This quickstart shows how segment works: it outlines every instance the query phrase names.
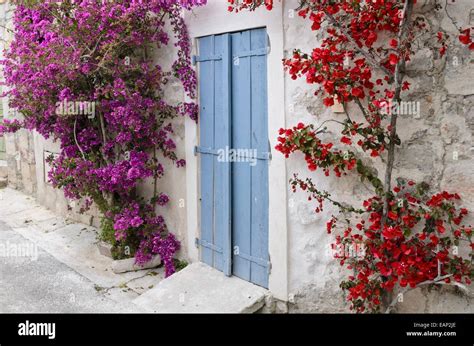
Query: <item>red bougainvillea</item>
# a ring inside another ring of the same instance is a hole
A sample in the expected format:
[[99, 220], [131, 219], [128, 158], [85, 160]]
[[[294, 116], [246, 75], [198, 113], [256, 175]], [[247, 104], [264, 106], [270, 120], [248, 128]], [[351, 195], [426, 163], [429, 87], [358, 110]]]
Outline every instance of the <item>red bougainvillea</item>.
[[[324, 30], [324, 39], [310, 52], [296, 51], [282, 63], [292, 79], [304, 78], [307, 83], [318, 86], [315, 95], [321, 97], [325, 106], [330, 107], [337, 101], [343, 105], [346, 117], [343, 121], [331, 119], [341, 126], [340, 137], [331, 142], [322, 139], [326, 129], [323, 124], [300, 124], [288, 129], [280, 129], [276, 149], [287, 157], [296, 152], [303, 153], [309, 171], [323, 170], [324, 174], [342, 177], [348, 174], [358, 174], [362, 181], [369, 181], [375, 193], [357, 208], [334, 200], [329, 192], [319, 190], [311, 178], [300, 178], [296, 173], [290, 181], [293, 190], [301, 189], [309, 194], [309, 199], [318, 202], [314, 212], [322, 212], [325, 201], [333, 204], [341, 211], [327, 222], [326, 231], [336, 238], [332, 245], [336, 259], [351, 273], [339, 284], [356, 312], [391, 310], [397, 302], [384, 300], [390, 292], [401, 292], [424, 285], [451, 284], [461, 287], [470, 283], [474, 273], [472, 267], [473, 248], [472, 227], [462, 222], [469, 211], [458, 206], [461, 198], [457, 193], [433, 192], [427, 183], [398, 177], [396, 186], [392, 187], [392, 175], [396, 146], [401, 144], [396, 129], [398, 113], [394, 107], [402, 102], [402, 91], [410, 90], [410, 84], [404, 80], [404, 67], [414, 53], [415, 45], [411, 44], [421, 33], [433, 43], [432, 47], [443, 57], [450, 42], [445, 32], [431, 32], [423, 18], [415, 15], [413, 9], [416, 1], [379, 0], [375, 1], [347, 0], [301, 0], [297, 10], [299, 16], [309, 21], [309, 27], [314, 31]], [[271, 10], [274, 4], [272, 0], [246, 0], [238, 2], [229, 0], [229, 11], [254, 10], [262, 5]], [[383, 160], [386, 167], [385, 177], [379, 178], [366, 159]], [[473, 49], [469, 28], [460, 32], [459, 41]], [[348, 111], [348, 104], [353, 104], [361, 121], [354, 121], [355, 115]], [[461, 248], [466, 253], [461, 257]]]

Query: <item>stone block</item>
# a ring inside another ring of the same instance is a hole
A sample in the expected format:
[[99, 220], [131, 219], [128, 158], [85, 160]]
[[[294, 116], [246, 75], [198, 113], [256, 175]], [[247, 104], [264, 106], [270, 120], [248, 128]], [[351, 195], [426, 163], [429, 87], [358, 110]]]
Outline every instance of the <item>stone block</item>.
[[112, 271], [117, 274], [122, 273], [147, 269], [156, 268], [161, 264], [161, 260], [159, 256], [155, 256], [154, 258], [143, 266], [135, 264], [135, 258], [131, 258], [120, 260], [114, 260], [112, 263]]
[[17, 152], [16, 142], [15, 140], [15, 136], [16, 135], [8, 133], [10, 134], [4, 134], [6, 152], [10, 154], [13, 154]]
[[101, 241], [97, 244], [98, 250], [99, 248], [99, 253], [110, 258], [112, 258], [112, 245], [102, 241]]
[[433, 67], [433, 54], [430, 48], [424, 48], [419, 50], [412, 56], [410, 61], [407, 65], [407, 70], [427, 71], [431, 70]]
[[418, 289], [410, 290], [399, 297], [398, 294], [396, 297], [399, 301], [395, 307], [397, 313], [420, 313], [424, 312], [427, 307], [427, 302], [426, 293], [420, 288], [416, 288]]
[[455, 161], [447, 166], [444, 173], [443, 179], [441, 182], [441, 189], [452, 193], [457, 192], [461, 195], [464, 203], [474, 207], [474, 176], [473, 165], [471, 160], [463, 160], [461, 161]]
[[253, 313], [261, 309], [264, 305], [268, 291], [234, 276], [228, 277], [221, 272], [202, 263], [194, 263], [166, 279], [133, 301], [137, 305], [150, 312], [169, 313]]

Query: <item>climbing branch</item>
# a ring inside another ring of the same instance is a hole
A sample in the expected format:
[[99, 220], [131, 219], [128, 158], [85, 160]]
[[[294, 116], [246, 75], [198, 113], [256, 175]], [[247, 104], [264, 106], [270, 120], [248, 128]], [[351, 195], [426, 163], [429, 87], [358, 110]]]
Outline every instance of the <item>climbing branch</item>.
[[79, 144], [77, 138], [76, 130], [77, 126], [77, 115], [74, 121], [74, 126], [73, 130], [74, 140], [76, 145], [80, 152], [83, 159], [86, 160], [85, 155], [83, 150]]
[[350, 32], [339, 23], [334, 17], [334, 16], [326, 11], [323, 11], [331, 23], [333, 25], [338, 28], [353, 45], [353, 48], [359, 53], [364, 56], [367, 61], [375, 68], [382, 70], [387, 76], [392, 76], [392, 72], [382, 65], [368, 52], [360, 47], [359, 45], [352, 36]]
[[[397, 122], [397, 113], [395, 112], [391, 114], [390, 125], [390, 130], [388, 152], [387, 162], [384, 185], [385, 189], [385, 195], [383, 209], [383, 214], [381, 223], [382, 230], [386, 222], [388, 210], [389, 196], [391, 189], [391, 182], [395, 156], [395, 148], [397, 136], [396, 130]], [[398, 37], [398, 41], [401, 45], [405, 40], [408, 32], [409, 24], [413, 12], [414, 0], [407, 0], [404, 5], [403, 12], [403, 18], [400, 24], [400, 29]], [[399, 103], [402, 88], [402, 84], [405, 72], [405, 58], [401, 56], [395, 68], [394, 78], [395, 84], [394, 100]]]

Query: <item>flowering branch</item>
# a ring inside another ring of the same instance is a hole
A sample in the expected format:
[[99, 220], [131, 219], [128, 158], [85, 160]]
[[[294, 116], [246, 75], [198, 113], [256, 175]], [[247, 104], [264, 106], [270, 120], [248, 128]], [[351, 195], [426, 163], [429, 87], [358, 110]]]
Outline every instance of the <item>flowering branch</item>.
[[[396, 130], [398, 114], [395, 112], [391, 115], [390, 126], [389, 145], [388, 150], [387, 165], [385, 175], [385, 189], [384, 210], [381, 224], [382, 228], [385, 226], [388, 210], [388, 206], [390, 197], [389, 196], [391, 189], [391, 183], [393, 167], [395, 159], [395, 148], [397, 135]], [[398, 36], [398, 41], [400, 44], [405, 41], [407, 35], [409, 23], [411, 19], [414, 4], [413, 0], [406, 0], [402, 13], [402, 19]], [[395, 82], [395, 87], [394, 98], [395, 102], [400, 102], [401, 98], [400, 97], [402, 89], [402, 84], [404, 76], [405, 63], [405, 59], [401, 58], [397, 64], [395, 70], [394, 78]]]

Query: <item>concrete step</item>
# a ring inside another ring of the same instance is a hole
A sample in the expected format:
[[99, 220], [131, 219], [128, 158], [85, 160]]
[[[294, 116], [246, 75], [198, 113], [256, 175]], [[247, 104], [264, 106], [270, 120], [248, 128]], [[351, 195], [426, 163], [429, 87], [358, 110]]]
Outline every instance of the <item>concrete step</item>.
[[254, 313], [261, 309], [265, 304], [266, 299], [269, 295], [269, 291], [236, 277], [227, 277], [221, 272], [203, 263], [193, 263], [177, 273], [162, 281], [155, 287], [133, 300], [133, 303], [149, 312], [166, 313]]

